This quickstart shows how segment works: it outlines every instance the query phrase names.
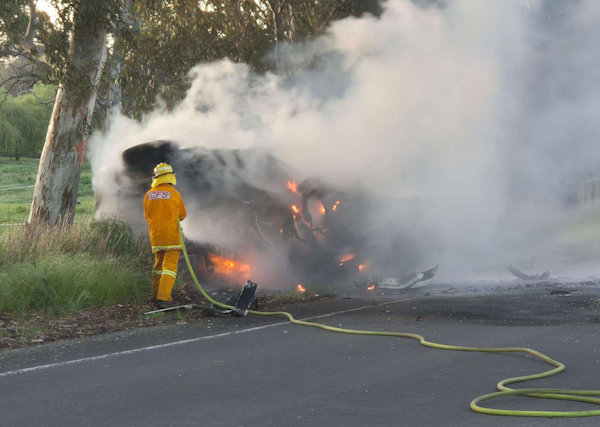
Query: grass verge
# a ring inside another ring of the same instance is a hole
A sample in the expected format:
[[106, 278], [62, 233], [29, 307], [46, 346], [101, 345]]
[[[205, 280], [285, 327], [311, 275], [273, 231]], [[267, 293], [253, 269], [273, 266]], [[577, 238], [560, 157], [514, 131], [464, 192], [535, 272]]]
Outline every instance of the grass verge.
[[96, 258], [89, 254], [63, 255], [52, 257], [42, 257], [33, 262], [9, 264], [0, 274], [0, 312], [11, 310], [19, 312], [32, 309], [38, 311], [73, 312], [92, 305], [107, 305], [140, 299], [148, 293], [149, 276], [147, 271], [140, 271], [137, 263], [117, 257]]
[[148, 294], [151, 270], [151, 258], [148, 252], [148, 244], [135, 237], [130, 227], [125, 223], [113, 220], [105, 221], [92, 221], [89, 216], [86, 220], [68, 227], [41, 232], [26, 232], [23, 227], [12, 227], [0, 230], [0, 313], [7, 311], [21, 312], [32, 310], [50, 313], [71, 313], [90, 306], [132, 302], [142, 299]]

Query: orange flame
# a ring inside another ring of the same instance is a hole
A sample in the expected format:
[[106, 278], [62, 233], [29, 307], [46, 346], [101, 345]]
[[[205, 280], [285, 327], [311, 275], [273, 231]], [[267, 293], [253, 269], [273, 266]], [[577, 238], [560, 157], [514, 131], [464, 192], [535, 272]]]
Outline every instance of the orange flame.
[[297, 182], [287, 181], [287, 188], [294, 193], [298, 192], [297, 191]]
[[250, 265], [225, 258], [215, 254], [209, 254], [210, 261], [213, 265], [215, 273], [225, 275], [234, 278], [243, 280], [251, 278], [253, 268]]
[[365, 272], [369, 270], [371, 266], [370, 262], [367, 262], [363, 264], [358, 265], [360, 266], [358, 267], [360, 272]]
[[294, 213], [298, 214], [299, 213], [299, 209], [294, 205], [291, 206], [291, 207]]
[[369, 290], [374, 290], [375, 289], [375, 285], [372, 285], [367, 288]]
[[304, 292], [307, 290], [300, 284], [297, 285], [297, 290], [300, 292]]
[[346, 262], [352, 260], [355, 256], [355, 254], [345, 254], [340, 257], [340, 261], [339, 265], [341, 266], [342, 265]]
[[317, 206], [313, 205], [320, 214], [325, 214], [326, 212], [325, 206], [324, 205], [322, 201], [318, 200], [319, 201], [313, 201], [316, 205]]
[[337, 200], [333, 206], [332, 205], [332, 210], [335, 211], [336, 211], [338, 206], [339, 206], [340, 202], [340, 200]]

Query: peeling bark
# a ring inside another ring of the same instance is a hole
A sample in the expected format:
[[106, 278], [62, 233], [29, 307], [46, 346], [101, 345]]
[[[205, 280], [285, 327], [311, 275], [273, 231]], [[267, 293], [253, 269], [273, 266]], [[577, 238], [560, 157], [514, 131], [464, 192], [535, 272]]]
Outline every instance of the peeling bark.
[[71, 62], [70, 66], [77, 78], [89, 79], [73, 93], [67, 94], [65, 83], [60, 83], [41, 158], [28, 222], [30, 226], [46, 225], [53, 226], [72, 223], [77, 200], [77, 194], [88, 134], [97, 94], [97, 90], [107, 53], [107, 32], [105, 28], [80, 25], [86, 21], [81, 18], [79, 28], [76, 23], [71, 44]]

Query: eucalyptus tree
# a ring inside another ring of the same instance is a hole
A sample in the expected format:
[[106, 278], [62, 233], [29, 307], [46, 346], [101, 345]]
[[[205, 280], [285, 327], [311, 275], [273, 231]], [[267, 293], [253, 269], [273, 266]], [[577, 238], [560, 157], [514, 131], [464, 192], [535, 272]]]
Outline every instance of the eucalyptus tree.
[[71, 223], [73, 219], [81, 170], [101, 76], [107, 55], [107, 34], [117, 28], [121, 18], [120, 13], [123, 7], [121, 0], [52, 0], [59, 16], [54, 22], [36, 9], [36, 0], [3, 0], [0, 16], [0, 24], [3, 30], [0, 56], [8, 67], [15, 58], [24, 58], [37, 66], [42, 65], [45, 75], [40, 78], [58, 83], [58, 89], [40, 161], [29, 219], [31, 225], [43, 224], [52, 226], [62, 223]]
[[134, 23], [131, 37], [114, 43], [123, 53], [123, 70], [120, 75], [124, 109], [127, 114], [136, 117], [153, 108], [159, 98], [169, 108], [177, 104], [184, 96], [189, 84], [188, 77], [189, 70], [195, 65], [224, 58], [247, 64], [256, 72], [277, 72], [283, 75], [294, 74], [297, 68], [287, 55], [294, 43], [306, 41], [324, 33], [333, 21], [350, 16], [359, 16], [368, 13], [378, 16], [382, 11], [379, 0], [146, 0], [135, 0], [133, 7]]

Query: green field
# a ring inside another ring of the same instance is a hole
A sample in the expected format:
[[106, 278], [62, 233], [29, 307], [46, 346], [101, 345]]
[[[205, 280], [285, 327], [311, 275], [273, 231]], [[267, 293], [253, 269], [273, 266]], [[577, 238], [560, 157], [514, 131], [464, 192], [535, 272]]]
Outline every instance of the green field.
[[[32, 200], [34, 187], [38, 169], [39, 160], [22, 158], [18, 161], [6, 158], [0, 158], [0, 224], [22, 223], [27, 221]], [[80, 218], [82, 214], [92, 214], [95, 208], [92, 185], [92, 173], [90, 164], [86, 162], [83, 166], [78, 195], [78, 200], [82, 203], [76, 207], [76, 219]]]

